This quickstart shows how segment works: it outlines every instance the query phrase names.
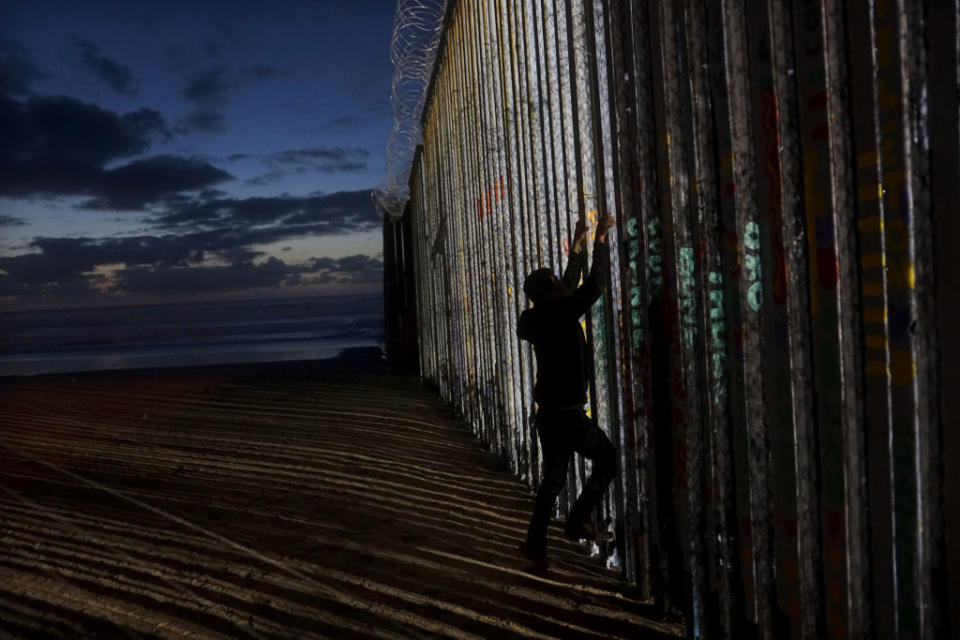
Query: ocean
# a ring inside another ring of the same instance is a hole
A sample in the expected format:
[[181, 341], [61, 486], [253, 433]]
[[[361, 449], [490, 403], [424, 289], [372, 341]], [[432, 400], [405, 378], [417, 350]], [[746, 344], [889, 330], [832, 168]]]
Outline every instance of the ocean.
[[384, 338], [381, 294], [357, 296], [335, 296], [209, 301], [171, 304], [8, 312], [0, 312], [0, 377], [88, 371], [334, 358], [346, 348], [381, 346]]

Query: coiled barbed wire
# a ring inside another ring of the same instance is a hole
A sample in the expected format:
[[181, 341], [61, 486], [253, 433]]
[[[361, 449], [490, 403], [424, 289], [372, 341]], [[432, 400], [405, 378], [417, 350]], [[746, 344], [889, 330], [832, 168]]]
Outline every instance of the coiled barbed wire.
[[409, 175], [414, 151], [421, 138], [421, 116], [425, 99], [425, 93], [433, 68], [442, 29], [446, 0], [399, 0], [396, 7], [390, 52], [391, 61], [394, 66], [391, 94], [394, 122], [386, 147], [386, 182], [374, 194], [376, 206], [382, 212], [393, 217], [401, 216], [409, 196]]

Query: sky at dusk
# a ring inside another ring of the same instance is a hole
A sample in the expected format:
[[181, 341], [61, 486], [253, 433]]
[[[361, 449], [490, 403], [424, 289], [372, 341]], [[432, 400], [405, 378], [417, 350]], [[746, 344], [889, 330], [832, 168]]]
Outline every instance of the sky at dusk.
[[372, 207], [371, 190], [384, 182], [384, 149], [391, 125], [389, 49], [394, 6], [391, 0], [331, 0], [255, 2], [186, 2], [24, 1], [0, 0], [0, 305], [6, 309], [225, 297], [380, 292], [382, 261], [381, 219]]

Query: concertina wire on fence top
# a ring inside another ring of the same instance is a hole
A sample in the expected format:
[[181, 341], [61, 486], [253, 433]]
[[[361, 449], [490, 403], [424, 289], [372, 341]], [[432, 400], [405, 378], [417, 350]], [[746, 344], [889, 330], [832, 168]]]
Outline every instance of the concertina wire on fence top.
[[[891, 0], [805, 1], [451, 0], [423, 115], [423, 141], [410, 171], [410, 200], [402, 221], [385, 221], [388, 344], [413, 346], [420, 371], [534, 490], [539, 480], [539, 449], [532, 424], [534, 365], [531, 348], [515, 336], [525, 274], [544, 265], [562, 271], [576, 219], [613, 214], [610, 282], [584, 322], [593, 357], [588, 412], [618, 447], [620, 472], [598, 517], [616, 531], [616, 540], [597, 553], [662, 608], [683, 611], [691, 638], [942, 638], [950, 634], [950, 611], [958, 612], [956, 561], [945, 542], [957, 529], [958, 465], [943, 464], [958, 452], [957, 436], [941, 426], [957, 419], [955, 358], [957, 258], [945, 245], [958, 222], [957, 2]], [[562, 518], [589, 471], [589, 463], [576, 457], [558, 508]]]

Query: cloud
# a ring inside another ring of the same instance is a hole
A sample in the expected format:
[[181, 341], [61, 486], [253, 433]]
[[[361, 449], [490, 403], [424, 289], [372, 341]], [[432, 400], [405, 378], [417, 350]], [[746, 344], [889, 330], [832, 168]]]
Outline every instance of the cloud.
[[320, 278], [321, 282], [356, 283], [373, 283], [381, 281], [383, 276], [383, 261], [361, 254], [341, 258], [323, 272]]
[[190, 67], [199, 58], [199, 54], [191, 46], [184, 44], [176, 44], [163, 47], [160, 52], [168, 68], [174, 71], [181, 72]]
[[227, 172], [195, 159], [164, 155], [141, 159], [109, 169], [103, 168], [107, 163], [145, 152], [155, 139], [169, 139], [171, 135], [162, 116], [157, 111], [142, 109], [121, 115], [68, 97], [33, 97], [23, 102], [0, 96], [0, 170], [0, 195], [19, 197], [62, 195], [85, 195], [91, 198], [83, 207], [94, 209], [112, 208], [138, 210], [181, 191], [199, 190], [232, 178]]
[[378, 228], [382, 222], [374, 207], [369, 191], [359, 190], [304, 197], [280, 196], [269, 197], [188, 199], [184, 198], [169, 202], [165, 210], [152, 218], [151, 222], [162, 228], [208, 229], [238, 226], [265, 225], [279, 225], [283, 228], [297, 229], [305, 225], [327, 225], [332, 229], [331, 233], [364, 231]]
[[[265, 173], [245, 181], [247, 185], [262, 186], [272, 184], [290, 175], [314, 172], [326, 174], [359, 172], [367, 169], [370, 152], [360, 148], [315, 148], [290, 149], [279, 152], [259, 155], [259, 159], [270, 169]], [[227, 159], [249, 159], [258, 156], [236, 154]]]
[[350, 115], [334, 119], [324, 124], [324, 128], [328, 130], [345, 130], [354, 129], [366, 126], [369, 121], [365, 118]]
[[45, 75], [36, 67], [25, 48], [17, 42], [0, 37], [0, 95], [18, 95], [28, 93], [31, 83]]
[[203, 105], [217, 105], [225, 103], [235, 87], [230, 77], [230, 71], [225, 65], [213, 68], [194, 72], [189, 75], [183, 93], [184, 97], [191, 102]]
[[185, 133], [191, 131], [205, 133], [220, 133], [226, 130], [225, 121], [225, 117], [221, 114], [215, 111], [208, 109], [198, 109], [190, 114], [179, 123], [178, 128], [178, 133]]
[[11, 98], [0, 97], [0, 138], [5, 142], [0, 147], [0, 161], [14, 161], [26, 165], [32, 165], [64, 162], [95, 165], [144, 152], [155, 138], [169, 138], [170, 134], [160, 113], [150, 109], [142, 109], [122, 115], [89, 103], [84, 103], [65, 96], [36, 96], [22, 102]]
[[91, 209], [126, 210], [140, 210], [170, 194], [176, 194], [182, 191], [196, 191], [233, 178], [228, 173], [196, 158], [187, 158], [169, 155], [160, 155], [132, 162], [102, 173], [99, 181], [88, 190], [95, 197], [83, 203], [82, 208]]
[[260, 265], [246, 264], [226, 266], [192, 267], [138, 267], [119, 270], [116, 274], [117, 283], [115, 288], [127, 294], [192, 294], [221, 292], [270, 287], [277, 287], [294, 279], [302, 271], [302, 267], [290, 267], [281, 260], [272, 257]]
[[23, 226], [28, 224], [25, 220], [12, 216], [4, 214], [0, 214], [0, 227], [9, 226]]
[[[304, 198], [251, 198], [243, 200], [222, 199], [196, 203], [177, 203], [181, 208], [176, 224], [178, 232], [117, 238], [74, 238], [38, 237], [29, 244], [34, 253], [0, 257], [0, 268], [24, 283], [33, 284], [55, 281], [89, 272], [99, 265], [122, 264], [127, 266], [182, 267], [213, 259], [233, 265], [249, 263], [263, 253], [251, 247], [309, 235], [336, 235], [376, 228], [380, 222], [371, 204], [368, 192], [359, 191]], [[369, 263], [350, 258], [338, 266], [339, 270], [354, 271], [363, 270]], [[304, 218], [302, 222], [289, 222], [294, 217]], [[319, 263], [315, 268], [333, 268]]]
[[76, 52], [79, 58], [78, 63], [81, 68], [87, 71], [118, 93], [131, 96], [138, 92], [138, 82], [130, 68], [105, 56], [97, 45], [83, 39], [76, 47]]
[[72, 289], [77, 289], [77, 283], [86, 280], [97, 266], [121, 264], [128, 268], [148, 265], [154, 268], [184, 267], [201, 262], [204, 257], [203, 243], [189, 238], [168, 235], [102, 239], [41, 237], [34, 240], [30, 246], [36, 252], [14, 256], [0, 257], [0, 270], [6, 273], [0, 277], [1, 289], [8, 295], [28, 295], [33, 289], [58, 291], [62, 283], [69, 283]]
[[255, 64], [246, 66], [240, 68], [240, 78], [252, 81], [263, 81], [276, 79], [286, 77], [293, 75], [292, 69], [286, 68], [282, 68], [266, 64]]
[[320, 283], [365, 284], [381, 282], [383, 265], [381, 261], [364, 255], [357, 255], [337, 260], [329, 258], [317, 259], [301, 265], [289, 265], [274, 256], [259, 265], [244, 263], [227, 266], [173, 267], [136, 267], [119, 270], [116, 274], [116, 289], [127, 294], [196, 294], [225, 292], [249, 289], [257, 289], [304, 284], [303, 274], [318, 273], [316, 281]]
[[301, 149], [291, 149], [266, 156], [265, 160], [269, 166], [311, 170], [326, 173], [357, 171], [365, 169], [370, 155], [368, 150], [357, 148], [305, 148]]
[[258, 63], [240, 67], [237, 71], [227, 65], [221, 65], [191, 72], [187, 76], [183, 92], [184, 99], [202, 107], [208, 108], [225, 105], [237, 90], [252, 84], [278, 79], [292, 75], [292, 71], [267, 64]]
[[[31, 253], [0, 257], [0, 295], [30, 296], [32, 292], [54, 295], [79, 295], [102, 284], [93, 271], [107, 265], [121, 265], [128, 278], [119, 280], [117, 293], [129, 285], [130, 290], [143, 291], [152, 283], [158, 292], [170, 287], [168, 277], [200, 275], [206, 284], [197, 286], [227, 286], [224, 279], [235, 276], [240, 284], [244, 272], [262, 287], [265, 271], [223, 271], [227, 267], [252, 266], [254, 260], [265, 255], [254, 247], [302, 237], [343, 234], [377, 228], [380, 222], [367, 191], [357, 191], [302, 198], [267, 198], [195, 200], [174, 199], [180, 218], [168, 226], [178, 227], [174, 233], [115, 238], [83, 238], [37, 237], [30, 244]], [[324, 282], [376, 282], [382, 269], [382, 261], [365, 256], [352, 256], [340, 259], [320, 258], [285, 268], [285, 278], [311, 273]]]
[[246, 185], [253, 186], [267, 186], [275, 183], [281, 180], [288, 175], [288, 172], [276, 170], [245, 180], [244, 182]]
[[[304, 275], [316, 283], [367, 284], [382, 280], [382, 261], [369, 256], [357, 255], [336, 259], [327, 257], [311, 259], [301, 264], [288, 264], [272, 256], [257, 266], [252, 261], [264, 253], [236, 244], [257, 240], [258, 233], [228, 232], [221, 230], [180, 235], [142, 236], [123, 238], [37, 238], [31, 245], [33, 253], [0, 258], [0, 296], [13, 296], [25, 299], [47, 296], [73, 296], [94, 295], [105, 288], [110, 295], [153, 294], [187, 294], [221, 292], [305, 283]], [[117, 266], [112, 279], [94, 269], [107, 265]]]

